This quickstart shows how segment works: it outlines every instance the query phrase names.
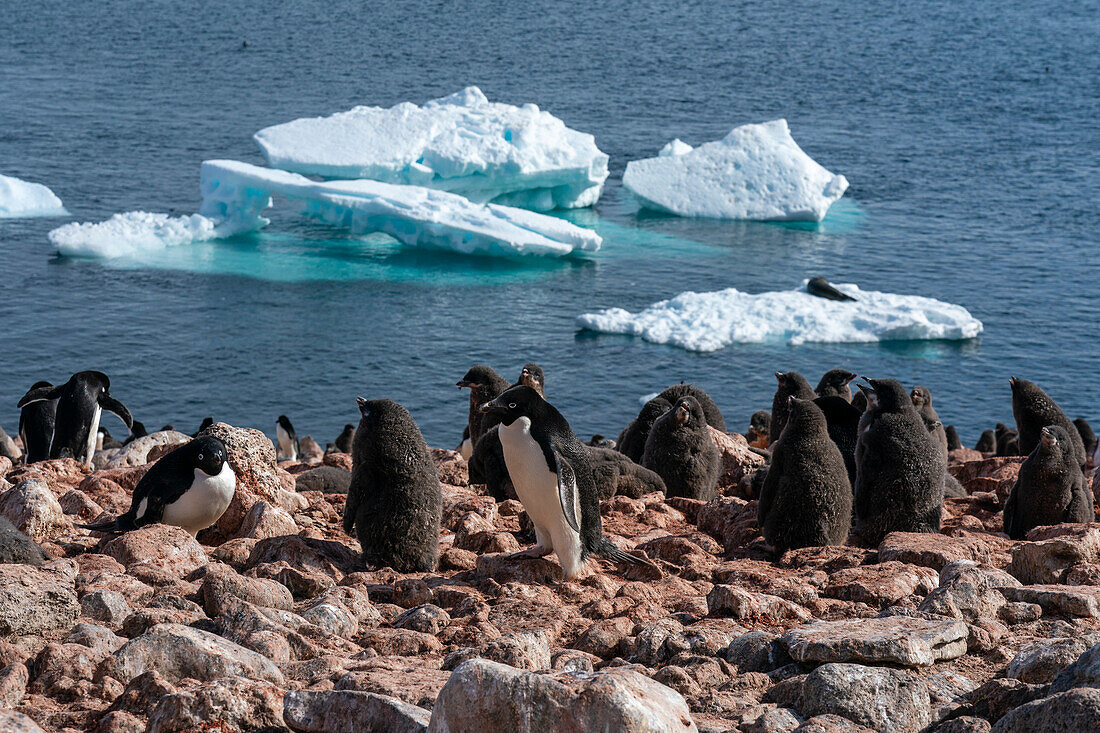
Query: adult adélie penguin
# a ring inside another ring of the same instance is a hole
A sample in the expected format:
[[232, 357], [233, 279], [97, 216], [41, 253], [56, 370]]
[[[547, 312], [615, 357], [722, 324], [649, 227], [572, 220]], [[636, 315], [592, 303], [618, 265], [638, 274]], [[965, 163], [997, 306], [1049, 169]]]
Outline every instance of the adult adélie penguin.
[[162, 523], [181, 527], [193, 535], [217, 522], [230, 504], [236, 489], [236, 476], [227, 459], [226, 447], [218, 438], [208, 435], [201, 435], [159, 459], [140, 480], [134, 490], [130, 509], [113, 520], [87, 525], [78, 525], [86, 529], [108, 533], [123, 533], [149, 524]]
[[53, 434], [49, 454], [50, 459], [73, 458], [90, 467], [95, 450], [100, 418], [104, 410], [116, 414], [130, 429], [134, 422], [128, 409], [109, 393], [110, 381], [106, 374], [96, 371], [83, 371], [72, 375], [66, 383], [57, 387], [46, 386], [31, 388], [17, 404], [19, 410], [38, 402], [57, 400]]
[[557, 554], [565, 579], [570, 581], [581, 573], [589, 556], [593, 554], [618, 562], [657, 567], [648, 561], [619, 550], [602, 532], [598, 493], [587, 451], [562, 415], [530, 386], [520, 384], [509, 388], [494, 399], [481, 405], [480, 411], [500, 417], [498, 432], [507, 467], [517, 494], [535, 527], [537, 544], [523, 555], [543, 556], [553, 551]]

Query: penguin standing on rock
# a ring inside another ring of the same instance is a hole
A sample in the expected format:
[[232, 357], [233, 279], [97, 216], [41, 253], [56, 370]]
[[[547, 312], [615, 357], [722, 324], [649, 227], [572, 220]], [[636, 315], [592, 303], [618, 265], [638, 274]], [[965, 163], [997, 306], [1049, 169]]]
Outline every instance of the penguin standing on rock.
[[654, 422], [648, 436], [642, 461], [642, 465], [658, 474], [665, 483], [667, 496], [709, 500], [715, 497], [721, 462], [720, 452], [712, 437], [701, 406], [693, 396], [685, 396], [678, 400], [674, 408]]
[[955, 428], [953, 425], [946, 425], [944, 428], [949, 452], [954, 450], [958, 450], [963, 447], [961, 441]]
[[1008, 428], [1004, 423], [997, 423], [994, 430], [995, 442], [995, 452], [998, 457], [1020, 455], [1018, 432], [1017, 430]]
[[457, 387], [470, 389], [468, 420], [469, 437], [471, 448], [476, 447], [477, 443], [487, 430], [498, 423], [496, 416], [482, 414], [479, 410], [479, 406], [493, 399], [509, 387], [508, 381], [488, 366], [475, 365], [457, 383]]
[[1018, 429], [1018, 446], [1020, 455], [1030, 455], [1040, 441], [1042, 429], [1050, 424], [1063, 428], [1070, 440], [1079, 465], [1083, 467], [1087, 463], [1083, 441], [1076, 428], [1057, 404], [1039, 387], [1031, 382], [1013, 377], [1011, 380], [1013, 413]]
[[1083, 474], [1079, 465], [1071, 433], [1061, 426], [1051, 425], [1041, 429], [1039, 443], [1021, 465], [1016, 482], [1011, 491], [1004, 510], [1004, 529], [1012, 540], [1022, 540], [1034, 527], [1066, 523], [1086, 523], [1094, 520], [1093, 496], [1086, 488]]
[[839, 396], [825, 396], [814, 399], [814, 403], [820, 410], [825, 418], [828, 435], [840, 452], [848, 475], [850, 488], [855, 485], [856, 475], [855, 450], [858, 438], [858, 428], [862, 413]]
[[855, 488], [855, 531], [868, 545], [878, 545], [886, 534], [896, 531], [939, 533], [943, 501], [946, 468], [942, 454], [902, 385], [894, 379], [871, 379], [868, 387], [858, 386], [866, 397], [868, 405], [860, 420], [856, 456], [857, 476]]
[[[57, 402], [54, 398], [30, 402], [20, 410], [19, 432], [24, 446], [24, 461], [28, 464], [48, 460], [55, 425]], [[46, 381], [38, 381], [31, 388], [30, 393], [42, 389], [53, 389], [54, 385]]]
[[811, 400], [818, 396], [804, 377], [795, 371], [785, 372], [776, 372], [777, 389], [773, 398], [769, 439], [769, 444], [777, 441], [786, 422], [789, 407], [789, 398], [793, 396], [800, 399]]
[[358, 397], [361, 419], [355, 433], [352, 452], [353, 468], [343, 520], [343, 529], [350, 535], [354, 530], [362, 548], [362, 560], [368, 566], [378, 568], [388, 566], [401, 573], [430, 572], [436, 568], [442, 508], [442, 494], [434, 461], [419, 429], [406, 409], [390, 399], [366, 400]]
[[691, 396], [700, 404], [707, 424], [722, 432], [726, 432], [726, 425], [723, 415], [708, 393], [694, 384], [681, 383], [676, 385], [669, 386], [659, 394], [658, 398], [664, 399], [671, 405], [675, 405], [682, 397]]
[[341, 453], [350, 454], [352, 450], [355, 426], [349, 423], [345, 425], [341, 433], [334, 442], [336, 450]]
[[647, 402], [642, 408], [637, 416], [620, 434], [616, 442], [616, 450], [622, 453], [635, 463], [641, 463], [647, 439], [653, 424], [658, 418], [672, 409], [672, 403], [660, 397], [655, 397]]
[[842, 369], [831, 369], [823, 375], [815, 390], [816, 394], [821, 397], [830, 396], [837, 396], [848, 402], [852, 400], [850, 383], [859, 376], [852, 372]]
[[537, 544], [524, 555], [543, 556], [552, 551], [557, 554], [566, 580], [571, 580], [581, 573], [590, 554], [596, 554], [613, 561], [655, 567], [650, 562], [621, 551], [603, 534], [598, 495], [587, 450], [558, 411], [529, 386], [516, 385], [480, 407], [482, 411], [500, 418], [498, 432], [506, 462], [518, 496], [535, 528]]
[[975, 450], [984, 453], [997, 453], [996, 435], [994, 431], [988, 429], [983, 431], [975, 445]]
[[228, 507], [235, 493], [236, 475], [227, 460], [227, 451], [221, 440], [209, 435], [201, 435], [160, 458], [141, 479], [134, 490], [130, 510], [113, 520], [81, 526], [92, 531], [111, 533], [123, 533], [149, 524], [162, 523], [181, 527], [193, 535], [217, 522]]
[[131, 429], [134, 420], [127, 408], [109, 394], [110, 381], [106, 374], [96, 371], [83, 371], [75, 374], [63, 385], [56, 387], [43, 386], [31, 389], [19, 402], [17, 407], [21, 409], [39, 402], [56, 400], [57, 404], [49, 457], [53, 459], [69, 457], [81, 461], [87, 466], [92, 465], [100, 419], [104, 410], [115, 414]]
[[825, 415], [814, 402], [791, 397], [787, 424], [772, 450], [772, 459], [760, 495], [758, 510], [758, 521], [766, 540], [780, 554], [788, 550], [808, 546], [840, 545], [846, 541], [851, 523], [852, 491], [844, 461], [840, 451], [829, 435]]
[[277, 460], [282, 460], [297, 461], [300, 450], [299, 441], [292, 425], [288, 418], [284, 415], [280, 415], [276, 422], [276, 454]]

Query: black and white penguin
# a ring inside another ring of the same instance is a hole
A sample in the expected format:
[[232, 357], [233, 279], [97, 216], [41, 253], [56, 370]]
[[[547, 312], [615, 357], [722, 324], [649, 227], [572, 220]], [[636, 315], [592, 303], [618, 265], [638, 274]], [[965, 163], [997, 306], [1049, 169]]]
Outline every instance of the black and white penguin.
[[341, 433], [334, 442], [335, 448], [338, 452], [350, 454], [352, 450], [355, 429], [354, 425], [349, 423], [345, 425]]
[[852, 372], [842, 369], [831, 369], [822, 376], [815, 390], [817, 396], [837, 396], [848, 402], [852, 401], [852, 396], [850, 384], [858, 375]]
[[354, 530], [362, 548], [362, 560], [367, 566], [379, 568], [388, 566], [401, 573], [433, 571], [437, 563], [442, 506], [442, 494], [435, 464], [418, 426], [404, 407], [390, 399], [367, 400], [360, 397], [357, 401], [362, 416], [354, 437], [352, 451], [353, 466], [343, 518], [343, 529], [350, 535]]
[[122, 443], [113, 437], [109, 431], [105, 427], [101, 425], [98, 431], [97, 446], [97, 450], [114, 449], [122, 448]]
[[769, 438], [769, 443], [774, 443], [779, 437], [786, 422], [789, 406], [789, 398], [793, 396], [800, 399], [813, 400], [818, 396], [805, 378], [797, 372], [791, 371], [787, 372], [774, 372], [777, 380], [777, 389], [773, 398]]
[[[24, 446], [24, 461], [28, 464], [48, 460], [50, 456], [50, 447], [54, 432], [57, 403], [56, 399], [46, 399], [29, 403], [20, 410], [19, 432]], [[41, 389], [53, 389], [54, 385], [46, 381], [38, 381], [31, 387], [30, 392]]]
[[160, 523], [181, 527], [193, 535], [217, 522], [228, 507], [235, 493], [236, 475], [227, 460], [227, 451], [221, 440], [209, 435], [201, 435], [160, 458], [138, 483], [134, 490], [130, 510], [113, 520], [81, 526], [90, 530], [108, 533], [123, 533], [149, 524]]
[[[490, 496], [499, 502], [513, 497], [510, 492], [511, 482], [495, 422], [488, 420], [483, 421], [484, 431], [474, 446], [468, 461], [470, 478], [471, 483], [484, 484]], [[523, 366], [518, 381], [512, 386], [525, 385], [535, 390], [545, 400], [545, 376], [541, 367], [533, 363], [528, 363]]]
[[603, 535], [598, 493], [588, 453], [563, 416], [528, 385], [516, 385], [480, 407], [483, 412], [500, 417], [498, 432], [509, 472], [518, 496], [535, 528], [537, 543], [526, 555], [539, 556], [556, 552], [566, 580], [571, 580], [581, 573], [591, 553], [616, 561], [653, 567], [652, 563], [624, 552], [616, 547]]
[[276, 456], [277, 460], [285, 460], [296, 461], [298, 457], [300, 449], [299, 442], [294, 429], [288, 418], [284, 415], [280, 415], [276, 422]]
[[1022, 540], [1034, 527], [1068, 523], [1087, 523], [1095, 519], [1093, 495], [1087, 488], [1078, 460], [1072, 434], [1061, 426], [1051, 425], [1041, 429], [1039, 442], [1021, 465], [1016, 482], [1006, 501], [1003, 518], [1005, 531], [1012, 540]]
[[32, 388], [16, 405], [21, 409], [34, 403], [52, 400], [57, 401], [54, 429], [50, 450], [50, 459], [70, 457], [83, 462], [87, 466], [91, 466], [95, 448], [100, 418], [104, 410], [115, 414], [130, 428], [134, 421], [127, 408], [109, 394], [110, 381], [106, 374], [96, 371], [85, 371], [74, 374], [63, 386]]

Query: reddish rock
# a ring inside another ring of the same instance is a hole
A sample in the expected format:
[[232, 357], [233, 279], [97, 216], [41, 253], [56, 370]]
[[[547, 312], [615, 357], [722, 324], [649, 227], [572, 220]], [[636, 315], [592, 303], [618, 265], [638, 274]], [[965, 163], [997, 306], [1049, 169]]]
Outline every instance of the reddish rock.
[[1013, 547], [1008, 572], [1025, 584], [1048, 584], [1064, 582], [1066, 575], [1073, 566], [1100, 563], [1100, 523], [1084, 524], [1064, 524], [1048, 527], [1037, 527], [1027, 534], [1027, 541], [1018, 543]]
[[998, 589], [1009, 601], [1033, 603], [1039, 605], [1046, 614], [1096, 618], [1100, 619], [1100, 587], [1090, 586], [1041, 585], [1028, 585], [1021, 587], [1010, 587]]
[[351, 454], [336, 452], [330, 452], [325, 454], [322, 461], [324, 465], [336, 467], [351, 472], [353, 464]]
[[791, 656], [797, 661], [893, 663], [911, 666], [929, 666], [938, 661], [956, 658], [966, 652], [967, 626], [959, 621], [929, 621], [901, 616], [891, 616], [882, 618], [839, 621], [819, 621], [792, 629], [780, 638]]
[[938, 574], [929, 568], [892, 561], [886, 562], [837, 571], [829, 576], [829, 580], [823, 591], [824, 595], [839, 599], [866, 603], [877, 608], [893, 605], [914, 595], [923, 597], [937, 586]]
[[183, 528], [155, 523], [109, 539], [102, 546], [103, 553], [112, 557], [132, 572], [139, 566], [164, 571], [177, 578], [184, 578], [198, 568], [207, 564], [208, 560], [204, 548]]
[[0, 514], [10, 520], [13, 525], [36, 542], [42, 543], [72, 531], [73, 527], [67, 518], [60, 504], [43, 479], [28, 478], [0, 494]]
[[13, 636], [35, 634], [57, 630], [67, 630], [75, 622], [79, 609], [74, 583], [75, 569], [70, 561], [57, 561], [41, 567], [18, 564], [14, 565], [6, 564], [0, 565], [0, 621], [0, 636]]
[[299, 528], [289, 513], [283, 509], [273, 506], [265, 501], [261, 500], [255, 502], [245, 516], [237, 533], [238, 537], [254, 539], [264, 539], [281, 536], [298, 534]]
[[707, 596], [709, 614], [716, 616], [727, 616], [737, 619], [767, 619], [775, 621], [788, 620], [804, 620], [810, 617], [809, 612], [802, 607], [778, 597], [766, 594], [749, 592], [742, 589], [724, 585], [716, 585]]
[[709, 429], [711, 436], [719, 450], [721, 460], [718, 487], [719, 493], [724, 493], [728, 490], [738, 487], [743, 477], [748, 473], [764, 465], [765, 461], [763, 457], [749, 450], [748, 443], [744, 435], [725, 433], [711, 427]]
[[1016, 480], [1019, 468], [1025, 457], [1011, 456], [1013, 457], [994, 457], [961, 463], [952, 463], [948, 465], [948, 470], [970, 494], [979, 491], [991, 491], [997, 493], [1002, 499], [1006, 498]]
[[878, 547], [880, 561], [895, 561], [928, 567], [938, 571], [945, 565], [956, 560], [970, 560], [1003, 568], [1008, 564], [1011, 542], [1005, 538], [987, 535], [970, 535], [959, 537], [950, 537], [939, 534], [894, 532], [887, 535]]

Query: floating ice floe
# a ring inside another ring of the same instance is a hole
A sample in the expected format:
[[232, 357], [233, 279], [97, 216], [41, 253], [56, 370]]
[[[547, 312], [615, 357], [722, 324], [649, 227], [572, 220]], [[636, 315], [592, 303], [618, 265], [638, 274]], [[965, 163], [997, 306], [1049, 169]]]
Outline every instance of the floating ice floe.
[[12, 218], [58, 216], [65, 216], [69, 213], [64, 209], [62, 201], [45, 185], [26, 181], [10, 176], [0, 175], [0, 218]]
[[639, 336], [650, 342], [672, 345], [694, 351], [714, 351], [736, 343], [785, 342], [792, 345], [814, 342], [854, 343], [905, 340], [958, 340], [974, 338], [982, 333], [983, 325], [963, 307], [924, 297], [862, 290], [854, 284], [835, 284], [838, 289], [854, 297], [856, 301], [834, 301], [808, 295], [804, 282], [801, 289], [750, 294], [733, 289], [705, 293], [685, 292], [669, 300], [660, 301], [635, 314], [617, 307], [578, 316], [577, 323], [582, 328], [599, 332]]
[[69, 224], [52, 231], [49, 236], [62, 255], [108, 257], [132, 255], [142, 251], [226, 237], [264, 227], [269, 221], [261, 215], [276, 195], [286, 198], [300, 213], [359, 234], [383, 231], [406, 245], [471, 254], [565, 256], [577, 251], [598, 251], [603, 240], [594, 232], [558, 218], [522, 209], [492, 204], [476, 204], [459, 195], [417, 186], [397, 185], [368, 180], [318, 182], [297, 174], [229, 160], [204, 161], [200, 172], [203, 203], [198, 214], [180, 217], [142, 212], [119, 214], [104, 222], [93, 224]]
[[849, 186], [844, 176], [831, 173], [808, 156], [792, 139], [786, 121], [781, 119], [761, 124], [750, 124], [734, 128], [724, 139], [692, 148], [677, 140], [669, 143], [657, 157], [629, 162], [623, 177], [623, 184], [647, 208], [687, 217], [773, 221], [821, 221], [832, 203], [839, 199]]
[[272, 167], [326, 178], [371, 179], [390, 183], [418, 185], [458, 193], [477, 202], [492, 202], [542, 211], [590, 206], [597, 201], [608, 173], [608, 156], [598, 149], [593, 136], [567, 127], [563, 121], [529, 103], [521, 107], [489, 101], [479, 89], [472, 86], [450, 96], [417, 105], [405, 101], [390, 108], [362, 106], [326, 117], [300, 119], [259, 130], [254, 137]]

